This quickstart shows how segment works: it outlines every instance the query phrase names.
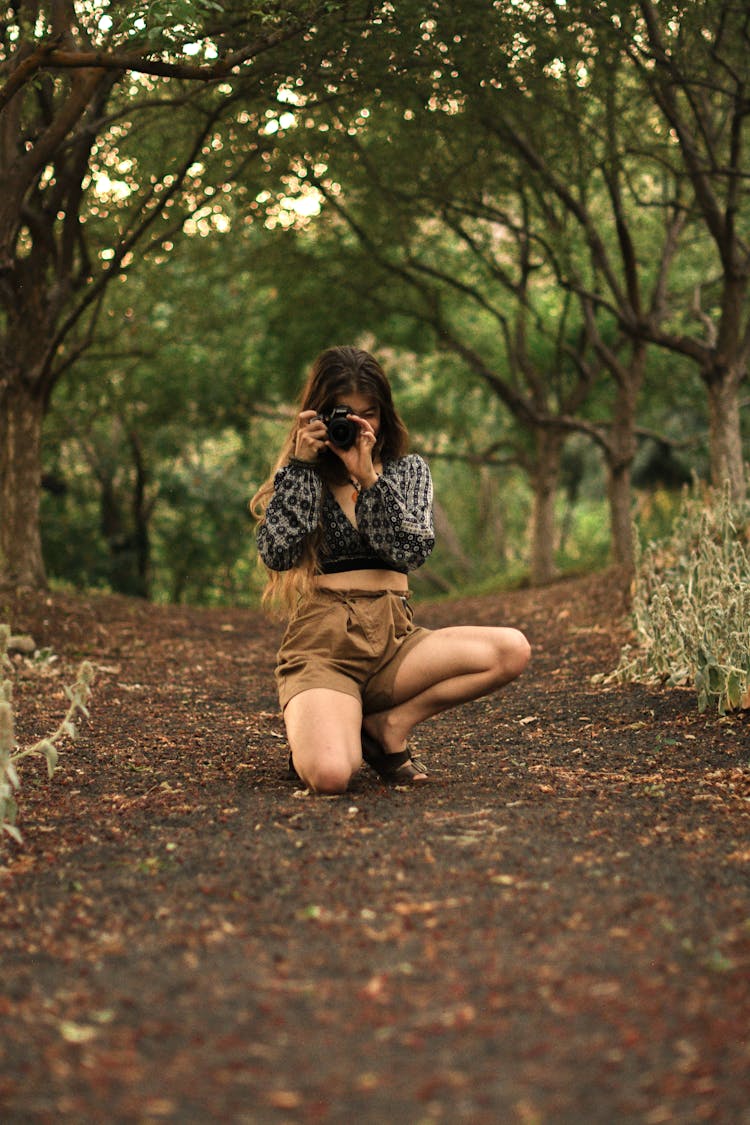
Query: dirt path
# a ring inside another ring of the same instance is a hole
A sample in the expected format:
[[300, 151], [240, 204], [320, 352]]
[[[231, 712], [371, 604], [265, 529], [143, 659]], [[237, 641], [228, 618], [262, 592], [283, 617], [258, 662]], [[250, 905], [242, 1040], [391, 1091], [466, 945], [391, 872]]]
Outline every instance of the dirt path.
[[42, 764], [23, 768], [19, 823], [26, 846], [2, 845], [0, 1119], [4, 1122], [403, 1122], [540, 1123], [701, 1122], [750, 1123], [750, 756], [747, 721], [700, 717], [690, 692], [594, 687], [590, 675], [613, 667], [621, 634], [621, 604], [605, 575], [526, 592], [419, 607], [422, 622], [503, 621], [525, 627], [535, 652], [525, 677], [498, 696], [441, 717], [421, 729], [417, 746], [433, 771], [434, 783], [419, 791], [387, 790], [365, 769], [344, 799], [309, 798], [285, 779], [286, 751], [270, 675], [279, 628], [253, 612], [162, 609], [118, 598], [0, 597], [0, 617], [54, 650], [60, 659], [34, 668], [19, 658], [16, 679], [19, 742], [40, 736], [64, 710], [63, 685], [82, 656], [101, 666], [90, 718], [49, 784]]

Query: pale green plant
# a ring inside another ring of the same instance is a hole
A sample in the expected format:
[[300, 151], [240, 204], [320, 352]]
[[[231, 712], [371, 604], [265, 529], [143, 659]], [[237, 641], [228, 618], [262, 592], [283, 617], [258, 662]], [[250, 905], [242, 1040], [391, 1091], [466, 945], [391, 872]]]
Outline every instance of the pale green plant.
[[750, 708], [750, 560], [747, 547], [750, 534], [750, 504], [732, 502], [728, 485], [719, 491], [695, 485], [684, 496], [670, 537], [648, 545], [638, 557], [633, 602], [634, 645], [625, 646], [613, 678], [646, 682], [657, 681], [694, 686], [700, 711], [715, 706], [721, 714], [741, 708]]
[[[80, 665], [75, 683], [64, 688], [69, 704], [67, 711], [56, 730], [46, 737], [23, 749], [16, 744], [12, 681], [8, 678], [0, 681], [0, 829], [22, 844], [22, 838], [16, 824], [17, 804], [14, 796], [20, 785], [16, 765], [24, 759], [33, 756], [43, 757], [46, 761], [49, 778], [53, 776], [58, 763], [59, 745], [66, 737], [74, 741], [77, 736], [75, 721], [79, 714], [89, 717], [87, 706], [94, 677], [94, 668], [87, 660]], [[0, 667], [3, 672], [14, 670], [8, 655], [8, 645], [11, 636], [10, 627], [0, 623]]]

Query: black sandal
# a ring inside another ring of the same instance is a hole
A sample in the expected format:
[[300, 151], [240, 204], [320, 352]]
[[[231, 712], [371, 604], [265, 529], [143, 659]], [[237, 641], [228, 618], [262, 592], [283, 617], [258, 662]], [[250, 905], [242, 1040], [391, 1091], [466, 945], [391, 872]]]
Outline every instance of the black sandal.
[[415, 758], [412, 758], [408, 749], [394, 754], [387, 753], [379, 742], [362, 729], [361, 738], [363, 759], [385, 782], [404, 785], [418, 785], [426, 783], [429, 778], [422, 776], [428, 772], [422, 762]]

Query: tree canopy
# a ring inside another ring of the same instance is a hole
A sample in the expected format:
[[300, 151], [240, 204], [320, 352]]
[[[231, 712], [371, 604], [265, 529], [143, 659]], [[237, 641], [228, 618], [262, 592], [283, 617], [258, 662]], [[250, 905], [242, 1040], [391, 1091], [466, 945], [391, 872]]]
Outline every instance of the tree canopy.
[[[614, 558], [632, 569], [632, 474], [643, 440], [658, 449], [706, 434], [713, 480], [729, 479], [736, 495], [744, 489], [741, 395], [750, 351], [747, 128], [748, 14], [739, 0], [702, 0], [698, 3], [410, 3], [196, 3], [159, 1], [139, 4], [19, 3], [8, 6], [0, 31], [0, 571], [7, 581], [40, 583], [45, 577], [39, 516], [40, 485], [67, 480], [69, 503], [98, 510], [100, 550], [92, 567], [125, 588], [149, 594], [153, 563], [181, 539], [178, 506], [203, 505], [205, 545], [179, 578], [175, 551], [170, 596], [192, 596], [210, 569], [222, 569], [220, 540], [238, 560], [243, 547], [211, 509], [212, 498], [239, 514], [239, 497], [221, 491], [210, 464], [231, 463], [249, 490], [271, 460], [275, 417], [285, 417], [303, 369], [318, 349], [336, 340], [362, 338], [391, 356], [399, 392], [412, 411], [415, 438], [427, 452], [472, 472], [488, 497], [506, 480], [529, 482], [509, 523], [532, 522], [527, 564], [539, 582], [554, 574], [561, 496], [578, 497], [581, 478], [599, 479], [585, 443], [592, 442], [605, 467]], [[49, 548], [57, 561], [69, 556], [51, 492], [45, 504]], [[463, 527], [459, 504], [451, 515], [455, 567], [479, 525]], [[489, 518], [483, 500], [473, 517], [501, 531], [500, 507]], [[673, 409], [689, 402], [694, 432], [679, 434], [688, 416]]]

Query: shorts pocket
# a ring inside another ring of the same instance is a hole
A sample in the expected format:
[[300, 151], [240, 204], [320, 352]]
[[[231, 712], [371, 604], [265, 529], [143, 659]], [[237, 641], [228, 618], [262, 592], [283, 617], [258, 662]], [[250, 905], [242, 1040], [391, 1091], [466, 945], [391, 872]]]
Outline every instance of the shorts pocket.
[[393, 616], [395, 635], [398, 638], [402, 637], [412, 630], [413, 618], [413, 610], [409, 602], [400, 596], [396, 596], [393, 608]]
[[347, 611], [343, 604], [336, 602], [326, 604], [315, 603], [304, 607], [289, 624], [283, 638], [279, 652], [280, 657], [294, 652], [315, 653], [330, 653], [340, 641], [341, 636], [345, 634]]

